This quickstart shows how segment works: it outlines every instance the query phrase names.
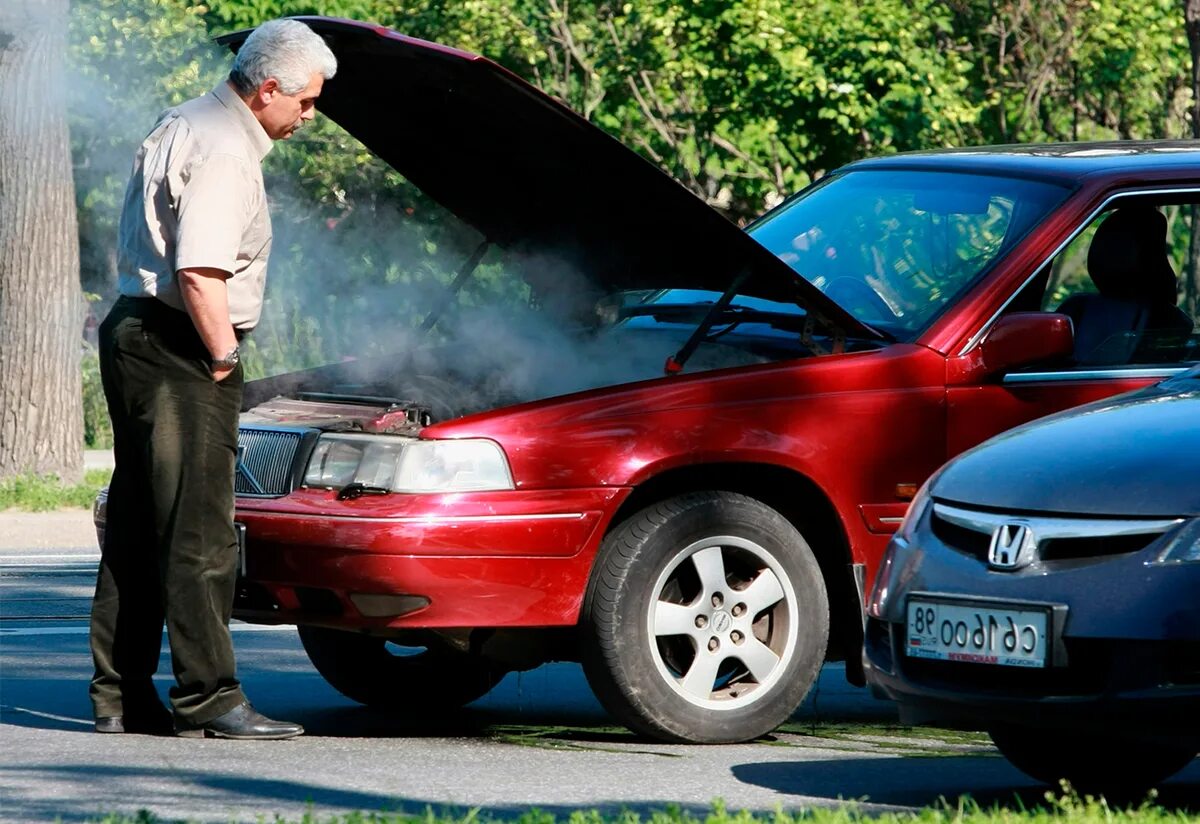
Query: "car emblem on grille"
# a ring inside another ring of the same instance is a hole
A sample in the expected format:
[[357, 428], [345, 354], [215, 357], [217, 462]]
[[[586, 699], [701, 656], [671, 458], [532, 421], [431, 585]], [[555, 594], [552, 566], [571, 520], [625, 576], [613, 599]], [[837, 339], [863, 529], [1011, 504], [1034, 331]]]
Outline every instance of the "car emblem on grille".
[[988, 563], [992, 568], [1004, 570], [1015, 570], [1027, 565], [1032, 561], [1037, 547], [1037, 538], [1030, 524], [1022, 522], [1008, 522], [1001, 525], [993, 532], [988, 552]]
[[244, 462], [246, 451], [246, 446], [239, 444], [237, 450], [237, 457], [235, 469], [235, 475], [240, 475], [243, 479], [251, 488], [255, 494], [264, 494], [264, 490], [262, 486], [254, 476]]

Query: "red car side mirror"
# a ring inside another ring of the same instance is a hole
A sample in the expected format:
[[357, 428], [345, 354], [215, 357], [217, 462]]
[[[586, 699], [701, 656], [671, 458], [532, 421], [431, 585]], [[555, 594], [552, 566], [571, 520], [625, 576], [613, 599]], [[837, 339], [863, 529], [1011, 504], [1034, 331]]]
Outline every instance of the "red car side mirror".
[[1002, 316], [973, 349], [962, 356], [950, 359], [948, 363], [948, 379], [955, 384], [971, 383], [1020, 367], [1043, 361], [1070, 356], [1074, 348], [1073, 324], [1070, 318], [1061, 314], [1038, 312], [1020, 312]]

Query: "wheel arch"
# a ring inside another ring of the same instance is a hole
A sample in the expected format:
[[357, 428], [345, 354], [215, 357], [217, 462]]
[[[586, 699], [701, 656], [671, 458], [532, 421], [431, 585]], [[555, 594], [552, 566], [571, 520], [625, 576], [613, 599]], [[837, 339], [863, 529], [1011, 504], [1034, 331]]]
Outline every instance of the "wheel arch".
[[799, 530], [814, 551], [824, 579], [830, 607], [830, 635], [826, 654], [827, 660], [846, 660], [848, 678], [855, 683], [861, 683], [862, 607], [852, 568], [853, 561], [846, 530], [830, 499], [812, 479], [801, 473], [777, 465], [746, 462], [730, 462], [674, 467], [653, 476], [636, 486], [623, 502], [609, 523], [606, 534], [646, 507], [676, 495], [702, 491], [724, 491], [747, 495], [776, 510]]

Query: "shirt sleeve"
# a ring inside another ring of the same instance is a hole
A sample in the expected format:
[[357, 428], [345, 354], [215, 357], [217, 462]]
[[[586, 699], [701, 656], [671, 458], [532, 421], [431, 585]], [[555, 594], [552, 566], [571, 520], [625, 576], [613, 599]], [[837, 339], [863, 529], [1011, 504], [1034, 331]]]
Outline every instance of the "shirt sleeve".
[[241, 159], [228, 154], [214, 154], [192, 167], [178, 200], [178, 225], [175, 254], [175, 270], [204, 267], [219, 269], [231, 274], [235, 272], [243, 235], [249, 220], [248, 176]]

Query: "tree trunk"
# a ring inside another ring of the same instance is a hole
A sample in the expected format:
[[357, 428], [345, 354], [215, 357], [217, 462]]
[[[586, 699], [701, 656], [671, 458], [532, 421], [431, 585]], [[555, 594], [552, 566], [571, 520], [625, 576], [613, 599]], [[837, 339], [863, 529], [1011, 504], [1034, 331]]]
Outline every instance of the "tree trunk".
[[[1191, 81], [1192, 102], [1191, 109], [1191, 132], [1193, 138], [1200, 138], [1200, 0], [1183, 0], [1187, 38], [1189, 43], [1192, 64]], [[1194, 319], [1200, 309], [1200, 207], [1193, 205], [1190, 209], [1190, 224], [1191, 228], [1188, 259], [1183, 287], [1183, 307]]]
[[65, 103], [65, 67], [68, 0], [0, 0], [0, 479], [24, 473], [55, 474], [64, 480], [75, 481], [82, 475], [81, 333], [84, 307], [79, 280], [78, 234]]

